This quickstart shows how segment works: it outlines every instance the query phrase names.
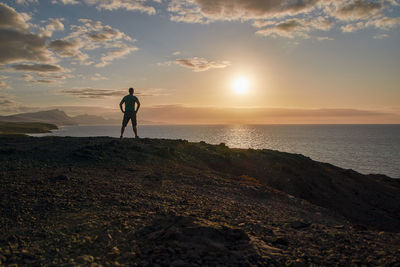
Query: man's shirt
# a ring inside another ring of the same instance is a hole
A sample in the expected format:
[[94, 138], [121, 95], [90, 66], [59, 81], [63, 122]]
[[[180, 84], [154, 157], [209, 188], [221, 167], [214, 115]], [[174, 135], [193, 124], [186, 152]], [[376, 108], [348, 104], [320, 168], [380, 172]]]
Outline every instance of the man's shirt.
[[124, 102], [125, 104], [125, 111], [134, 111], [135, 109], [135, 102], [139, 102], [138, 98], [136, 96], [129, 94], [124, 97], [121, 102]]

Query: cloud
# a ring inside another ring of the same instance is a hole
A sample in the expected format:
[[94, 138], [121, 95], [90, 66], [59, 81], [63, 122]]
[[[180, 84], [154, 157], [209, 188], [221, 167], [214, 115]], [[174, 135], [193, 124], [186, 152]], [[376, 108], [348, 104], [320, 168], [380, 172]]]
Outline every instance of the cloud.
[[39, 72], [35, 74], [39, 77], [53, 79], [58, 79], [63, 80], [71, 78], [73, 78], [76, 76], [69, 74], [56, 74], [43, 72]]
[[79, 4], [79, 1], [75, 0], [52, 0], [52, 3], [55, 4], [59, 3], [62, 4], [67, 5], [71, 4], [72, 5]]
[[271, 27], [270, 27], [260, 30], [257, 31], [256, 34], [264, 36], [268, 36], [277, 37], [277, 36], [289, 38], [294, 38], [299, 36], [302, 37], [307, 38], [310, 36], [305, 32], [310, 30], [304, 25], [302, 21], [298, 20], [287, 20]]
[[162, 62], [158, 62], [156, 63], [158, 67], [159, 66], [170, 66], [175, 62], [171, 61], [166, 61]]
[[110, 62], [116, 59], [122, 58], [134, 51], [138, 50], [138, 48], [136, 47], [123, 44], [121, 44], [119, 48], [114, 49], [110, 51], [106, 54], [102, 56], [100, 60], [101, 62], [96, 64], [95, 66], [98, 67], [104, 67], [109, 64], [110, 64]]
[[4, 113], [8, 113], [17, 111], [21, 105], [21, 103], [15, 101], [13, 96], [9, 94], [4, 93], [0, 93], [0, 112], [4, 114]]
[[79, 88], [65, 89], [60, 91], [61, 94], [64, 94], [74, 96], [80, 98], [93, 98], [98, 99], [100, 98], [122, 96], [127, 93], [123, 90], [103, 89], [102, 89], [87, 87], [83, 88]]
[[94, 81], [103, 80], [108, 80], [108, 78], [101, 75], [102, 74], [96, 73], [90, 78], [90, 79]]
[[317, 37], [317, 40], [320, 41], [324, 41], [335, 40], [333, 38], [324, 36], [325, 37]]
[[258, 28], [264, 28], [262, 27], [273, 25], [277, 23], [275, 21], [267, 20], [258, 19], [253, 21], [252, 26]]
[[38, 4], [38, 0], [16, 0], [16, 3], [19, 4], [27, 5], [31, 3], [36, 4]]
[[0, 28], [5, 29], [9, 29], [22, 31], [26, 31], [29, 27], [27, 23], [28, 20], [30, 20], [30, 16], [25, 13], [19, 13], [14, 9], [11, 7], [3, 3], [0, 3]]
[[376, 36], [375, 34], [373, 38], [376, 39], [385, 39], [389, 37], [389, 35], [387, 34], [377, 34]]
[[[66, 95], [70, 95], [79, 98], [102, 99], [107, 98], [122, 97], [128, 93], [126, 89], [106, 89], [87, 87], [75, 87], [77, 88], [66, 89], [60, 90], [59, 93]], [[156, 96], [167, 95], [169, 90], [162, 88], [135, 88], [135, 95], [142, 97]]]
[[169, 95], [172, 90], [171, 89], [159, 88], [135, 88], [135, 95], [142, 97], [149, 97], [160, 96], [164, 96]]
[[37, 35], [29, 33], [14, 31], [16, 30], [2, 29], [0, 27], [0, 64], [6, 64], [24, 61], [47, 62], [54, 62], [53, 54], [47, 49], [46, 44], [46, 38], [41, 37]]
[[12, 66], [13, 69], [18, 71], [35, 72], [67, 72], [68, 70], [58, 65], [44, 64], [17, 64]]
[[247, 20], [267, 18], [280, 17], [299, 14], [300, 13], [308, 12], [314, 9], [319, 1], [317, 0], [300, 0], [290, 1], [272, 0], [268, 1], [252, 0], [194, 0], [190, 1], [180, 0], [173, 0], [169, 3], [168, 10], [171, 14], [171, 20], [192, 23], [207, 23], [219, 20]]
[[72, 33], [67, 38], [72, 38], [79, 37], [89, 42], [98, 43], [106, 42], [109, 44], [115, 42], [115, 40], [122, 41], [129, 41], [136, 42], [131, 37], [120, 31], [108, 25], [103, 25], [101, 21], [95, 21], [88, 19], [79, 19], [78, 21], [82, 23], [82, 25], [72, 25], [71, 27]]
[[41, 79], [37, 80], [31, 81], [32, 83], [43, 84], [53, 84], [57, 82], [56, 80], [50, 80]]
[[353, 0], [351, 1], [338, 1], [339, 5], [331, 14], [333, 16], [341, 20], [346, 20], [344, 21], [353, 20], [367, 19], [379, 14], [380, 14], [384, 7], [383, 1], [359, 0]]
[[103, 52], [99, 62], [94, 66], [99, 67], [103, 67], [107, 65], [112, 61], [119, 58], [122, 58], [134, 51], [138, 50], [138, 48], [131, 44], [136, 41], [124, 33], [108, 25], [104, 25], [99, 21], [95, 21], [88, 19], [78, 19], [83, 24], [79, 25], [72, 25], [71, 28], [72, 32], [66, 37], [62, 39], [51, 41], [48, 47], [53, 50], [61, 57], [70, 57], [79, 60], [81, 64], [88, 65], [93, 63], [92, 61], [88, 61], [89, 57], [87, 53], [83, 52], [84, 49], [88, 51], [97, 49], [101, 49], [105, 52]]
[[28, 106], [24, 105], [20, 102], [14, 100], [14, 96], [9, 94], [4, 93], [0, 93], [0, 114], [2, 115], [6, 115], [18, 113], [23, 112], [29, 112], [36, 111], [39, 109], [36, 107]]
[[0, 88], [3, 89], [9, 88], [9, 87], [6, 83], [5, 81], [0, 80]]
[[64, 80], [68, 78], [72, 78], [73, 76], [69, 74], [54, 74], [43, 72], [37, 72], [36, 75], [36, 79], [33, 74], [25, 73], [22, 75], [22, 79], [27, 82], [34, 84], [49, 84], [60, 83], [60, 80]]
[[12, 8], [0, 2], [0, 65], [5, 64], [27, 61], [42, 62], [52, 62], [55, 60], [52, 53], [46, 48], [46, 38], [42, 36], [29, 32], [29, 26], [27, 22], [30, 18], [29, 16], [23, 13], [18, 13]]
[[394, 7], [400, 6], [398, 2], [394, 0], [337, 0], [333, 1], [325, 0], [272, 0], [268, 1], [256, 0], [173, 0], [169, 2], [168, 9], [170, 16], [170, 20], [178, 22], [195, 23], [211, 23], [217, 21], [239, 21], [244, 22], [249, 21], [255, 27], [259, 29], [255, 33], [259, 35], [272, 37], [297, 38], [308, 38], [311, 31], [328, 31], [336, 26], [341, 27], [343, 32], [353, 32], [361, 27], [356, 28], [354, 24], [346, 24], [350, 22], [363, 23], [366, 27], [371, 22], [376, 28], [387, 29], [396, 27], [400, 22], [395, 18], [389, 18], [384, 14], [392, 12]]
[[175, 63], [183, 67], [185, 67], [191, 69], [195, 72], [207, 71], [207, 70], [215, 68], [223, 68], [228, 67], [231, 63], [228, 61], [210, 61], [204, 58], [194, 57], [192, 58], [181, 59], [177, 59], [176, 58]]
[[386, 30], [388, 30], [395, 27], [400, 24], [400, 17], [392, 18], [388, 17], [384, 17], [376, 20], [370, 21], [367, 24], [367, 26], [374, 26], [374, 27]]
[[49, 48], [50, 49], [57, 53], [57, 55], [63, 58], [70, 57], [74, 58], [80, 61], [81, 62], [85, 62], [88, 58], [89, 60], [89, 55], [85, 53], [83, 53], [80, 49], [84, 47], [84, 43], [78, 38], [71, 40], [60, 39], [56, 40], [50, 42], [48, 46]]
[[365, 28], [365, 26], [366, 26], [364, 22], [357, 22], [359, 23], [349, 24], [345, 25], [341, 27], [341, 30], [344, 32], [348, 32], [348, 33], [357, 31], [358, 30]]
[[[155, 14], [156, 12], [155, 8], [151, 6], [147, 5], [144, 4], [148, 2], [149, 1], [143, 0], [85, 0], [85, 4], [96, 6], [97, 9], [110, 10], [124, 9], [126, 10], [133, 11], [137, 11], [151, 15]], [[161, 2], [159, 1], [154, 1], [157, 2]]]
[[54, 31], [63, 31], [64, 29], [64, 24], [60, 21], [63, 19], [59, 19], [49, 18], [48, 20], [49, 22], [45, 27], [41, 29], [41, 34], [47, 37], [51, 37]]

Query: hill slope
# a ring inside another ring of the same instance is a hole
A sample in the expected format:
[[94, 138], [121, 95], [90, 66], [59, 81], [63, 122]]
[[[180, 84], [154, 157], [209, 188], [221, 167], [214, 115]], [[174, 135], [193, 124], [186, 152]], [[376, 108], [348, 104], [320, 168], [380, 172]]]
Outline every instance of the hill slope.
[[48, 123], [58, 125], [76, 125], [77, 123], [70, 117], [62, 111], [57, 109], [43, 111], [28, 113], [23, 113], [14, 115], [4, 116], [0, 116], [0, 121], [7, 122], [35, 122]]
[[0, 138], [0, 219], [1, 232], [0, 237], [0, 259], [4, 264], [21, 263], [29, 265], [69, 264], [142, 265], [243, 265], [299, 265], [306, 264], [329, 265], [349, 265], [353, 264], [390, 265], [400, 261], [399, 252], [400, 234], [381, 230], [399, 230], [400, 181], [381, 176], [368, 176], [310, 160], [304, 156], [268, 150], [252, 150], [230, 149], [222, 144], [218, 146], [177, 140], [93, 138]]

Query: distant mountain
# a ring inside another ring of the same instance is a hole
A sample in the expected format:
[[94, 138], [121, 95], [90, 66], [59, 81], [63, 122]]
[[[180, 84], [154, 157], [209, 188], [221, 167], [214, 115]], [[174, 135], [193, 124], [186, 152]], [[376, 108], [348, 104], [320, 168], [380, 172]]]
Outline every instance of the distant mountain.
[[[107, 119], [101, 116], [95, 115], [90, 115], [86, 114], [74, 116], [68, 116], [64, 111], [57, 109], [53, 109], [51, 110], [43, 111], [28, 113], [24, 113], [6, 116], [0, 116], [0, 122], [34, 122], [47, 123], [54, 124], [58, 126], [71, 125], [120, 125], [122, 120], [122, 115], [118, 114], [119, 116], [114, 115]], [[163, 124], [156, 122], [139, 120], [139, 124], [153, 125], [156, 124]]]
[[54, 124], [59, 126], [62, 125], [75, 125], [78, 123], [74, 119], [70, 117], [64, 112], [60, 110], [56, 109], [51, 110], [43, 111], [28, 113], [24, 113], [6, 116], [0, 116], [0, 121], [7, 122], [38, 122]]

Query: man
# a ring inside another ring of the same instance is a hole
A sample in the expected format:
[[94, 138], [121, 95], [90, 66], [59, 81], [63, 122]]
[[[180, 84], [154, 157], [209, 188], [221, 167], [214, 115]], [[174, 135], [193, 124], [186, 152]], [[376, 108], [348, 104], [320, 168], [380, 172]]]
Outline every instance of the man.
[[[139, 138], [139, 137], [137, 133], [137, 125], [136, 114], [138, 111], [140, 107], [140, 103], [137, 97], [133, 95], [134, 91], [134, 89], [133, 88], [129, 88], [129, 95], [126, 95], [121, 101], [119, 106], [124, 115], [122, 123], [121, 134], [120, 139], [122, 139], [125, 128], [130, 120], [131, 120], [133, 129], [135, 136], [135, 138]], [[125, 112], [122, 107], [123, 103], [125, 103]], [[135, 103], [137, 103], [136, 108], [135, 110]]]

